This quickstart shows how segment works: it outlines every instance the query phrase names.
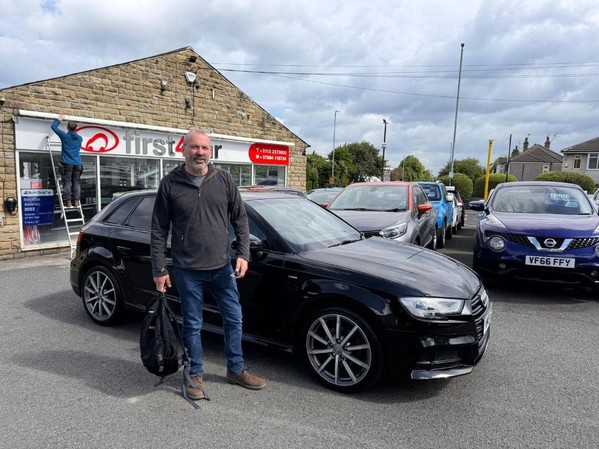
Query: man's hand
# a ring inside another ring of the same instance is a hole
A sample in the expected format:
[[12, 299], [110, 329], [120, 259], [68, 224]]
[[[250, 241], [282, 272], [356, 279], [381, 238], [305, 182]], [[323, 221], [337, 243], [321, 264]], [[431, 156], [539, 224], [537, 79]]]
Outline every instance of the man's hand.
[[58, 120], [60, 121], [64, 121], [65, 116], [62, 114], [60, 116], [59, 114]]
[[234, 274], [235, 278], [243, 278], [248, 268], [248, 262], [244, 259], [240, 258], [236, 258], [236, 265]]
[[156, 290], [159, 292], [166, 292], [166, 288], [171, 288], [171, 283], [170, 276], [171, 275], [167, 274], [166, 275], [157, 277], [155, 275], [153, 278], [156, 286]]

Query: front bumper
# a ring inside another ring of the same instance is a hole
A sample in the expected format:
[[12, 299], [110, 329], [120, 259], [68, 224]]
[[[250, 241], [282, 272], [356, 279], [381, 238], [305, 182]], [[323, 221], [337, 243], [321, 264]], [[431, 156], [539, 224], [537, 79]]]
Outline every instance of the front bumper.
[[486, 351], [490, 340], [490, 325], [492, 313], [492, 306], [490, 302], [486, 308], [480, 303], [472, 305], [474, 320], [458, 324], [452, 323], [437, 323], [432, 325], [424, 332], [415, 332], [409, 336], [402, 332], [395, 332], [388, 336], [391, 340], [390, 353], [388, 358], [392, 374], [407, 374], [411, 379], [420, 380], [448, 378], [467, 374], [472, 372], [474, 366], [479, 362]]

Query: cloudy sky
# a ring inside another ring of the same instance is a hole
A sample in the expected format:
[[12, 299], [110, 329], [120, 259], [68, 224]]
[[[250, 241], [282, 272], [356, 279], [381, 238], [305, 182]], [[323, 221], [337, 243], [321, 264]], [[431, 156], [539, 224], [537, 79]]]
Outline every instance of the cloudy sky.
[[388, 120], [386, 158], [394, 168], [408, 154], [417, 156], [434, 174], [451, 159], [461, 51], [464, 44], [454, 155], [455, 160], [474, 156], [486, 165], [489, 140], [493, 139], [493, 160], [508, 153], [510, 133], [513, 146], [520, 146], [527, 135], [531, 144], [543, 144], [548, 135], [554, 152], [599, 136], [599, 3], [595, 0], [348, 0], [100, 0], [0, 0], [0, 88], [8, 87], [152, 56], [189, 45], [250, 97], [311, 145], [310, 150], [326, 156], [335, 144], [366, 141], [380, 148], [383, 141], [384, 119]]

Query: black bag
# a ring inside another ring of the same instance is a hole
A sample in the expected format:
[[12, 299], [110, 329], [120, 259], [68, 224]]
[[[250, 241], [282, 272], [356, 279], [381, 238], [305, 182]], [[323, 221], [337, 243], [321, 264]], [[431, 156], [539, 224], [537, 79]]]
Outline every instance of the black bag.
[[140, 351], [142, 362], [146, 369], [151, 373], [161, 377], [161, 381], [167, 376], [177, 372], [182, 365], [182, 360], [180, 353], [182, 346], [178, 336], [178, 325], [174, 319], [173, 315], [168, 306], [164, 294], [160, 294], [149, 304], [146, 310], [146, 315], [142, 323], [140, 339]]
[[[184, 367], [183, 373], [182, 392], [183, 397], [197, 409], [201, 408], [187, 396], [187, 386], [192, 382], [189, 375], [189, 359], [183, 342], [179, 325], [173, 313], [168, 306], [164, 293], [160, 293], [146, 308], [146, 314], [142, 324], [140, 338], [140, 353], [143, 365], [149, 372], [161, 377], [155, 386], [161, 384], [166, 376], [176, 373], [180, 367]], [[207, 394], [205, 398], [209, 400]]]

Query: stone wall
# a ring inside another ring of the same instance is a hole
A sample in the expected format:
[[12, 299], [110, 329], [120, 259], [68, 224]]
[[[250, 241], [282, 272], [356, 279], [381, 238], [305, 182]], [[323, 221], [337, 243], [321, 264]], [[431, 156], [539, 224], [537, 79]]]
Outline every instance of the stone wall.
[[[13, 111], [18, 109], [158, 126], [185, 129], [195, 126], [218, 134], [288, 142], [292, 142], [288, 172], [288, 185], [305, 189], [306, 158], [304, 154], [308, 145], [231, 83], [198, 55], [190, 46], [182, 49], [148, 58], [0, 90], [0, 95], [5, 101], [0, 110], [0, 192], [2, 203], [3, 225], [0, 229], [0, 260], [33, 255], [20, 252], [18, 215], [10, 215], [4, 209], [4, 198], [16, 195], [15, 143]], [[197, 74], [196, 82], [190, 85], [185, 77], [186, 70]], [[161, 82], [166, 80], [166, 90], [161, 90]], [[190, 62], [190, 57], [196, 57], [196, 62]], [[38, 256], [43, 251], [33, 252]]]

